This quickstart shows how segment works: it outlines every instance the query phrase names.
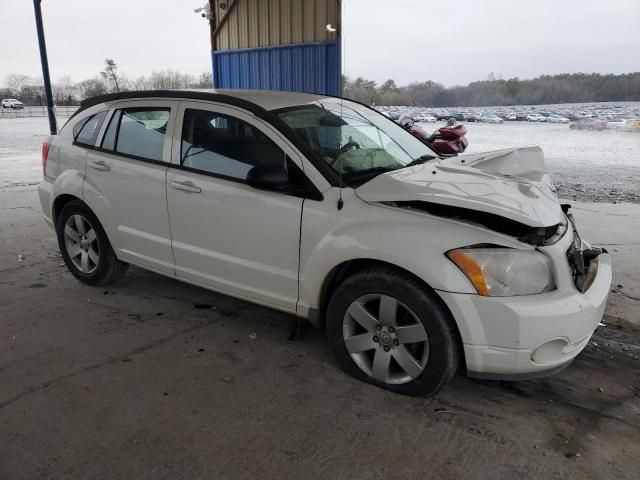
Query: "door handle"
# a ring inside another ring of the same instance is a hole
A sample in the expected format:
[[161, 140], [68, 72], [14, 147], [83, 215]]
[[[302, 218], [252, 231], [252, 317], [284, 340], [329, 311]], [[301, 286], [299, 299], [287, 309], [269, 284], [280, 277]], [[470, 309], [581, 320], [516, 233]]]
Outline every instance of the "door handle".
[[110, 171], [110, 167], [105, 162], [101, 161], [89, 161], [88, 163], [90, 167], [96, 170], [103, 171]]
[[193, 193], [199, 193], [201, 192], [201, 188], [193, 184], [192, 182], [188, 181], [184, 182], [180, 182], [174, 181], [173, 183], [172, 181], [172, 186], [177, 189], [180, 190]]

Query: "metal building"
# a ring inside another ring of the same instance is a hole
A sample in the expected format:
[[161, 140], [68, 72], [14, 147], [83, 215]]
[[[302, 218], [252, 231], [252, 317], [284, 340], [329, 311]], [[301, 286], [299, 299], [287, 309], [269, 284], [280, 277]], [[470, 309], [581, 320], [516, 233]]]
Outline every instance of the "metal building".
[[211, 0], [213, 14], [211, 39], [214, 86], [218, 88], [241, 88], [281, 90], [336, 95], [340, 94], [341, 71], [340, 64], [340, 0]]

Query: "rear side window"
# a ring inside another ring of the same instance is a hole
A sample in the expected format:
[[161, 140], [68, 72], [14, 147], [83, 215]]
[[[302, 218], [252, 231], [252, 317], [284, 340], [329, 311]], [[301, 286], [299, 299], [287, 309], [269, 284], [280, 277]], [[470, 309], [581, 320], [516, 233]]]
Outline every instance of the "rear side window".
[[187, 167], [242, 181], [246, 180], [247, 173], [253, 167], [259, 165], [280, 165], [285, 166], [285, 153], [274, 142], [258, 129], [244, 121], [234, 117], [204, 110], [186, 109], [184, 116], [181, 147], [181, 165]]
[[103, 139], [102, 148], [131, 156], [158, 161], [163, 160], [164, 139], [170, 114], [170, 107], [135, 107], [116, 110]]
[[83, 145], [94, 146], [99, 132], [103, 122], [107, 114], [107, 111], [102, 111], [79, 122], [73, 127], [74, 138], [75, 142]]

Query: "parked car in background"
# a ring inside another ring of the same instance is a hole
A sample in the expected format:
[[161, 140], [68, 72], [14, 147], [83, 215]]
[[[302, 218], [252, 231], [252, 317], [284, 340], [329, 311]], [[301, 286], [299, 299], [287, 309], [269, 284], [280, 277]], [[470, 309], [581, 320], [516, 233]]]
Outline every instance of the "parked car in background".
[[2, 99], [1, 104], [2, 108], [17, 109], [23, 109], [24, 107], [23, 103], [20, 101], [16, 99]]
[[454, 114], [447, 110], [440, 110], [434, 113], [434, 115], [437, 120], [447, 120], [450, 118], [454, 117]]
[[546, 117], [543, 116], [543, 115], [536, 113], [532, 114], [527, 115], [526, 120], [532, 122], [544, 122], [546, 121]]
[[437, 119], [433, 116], [428, 114], [419, 114], [414, 117], [415, 121], [419, 122], [430, 123], [435, 123]]
[[487, 123], [496, 124], [500, 124], [504, 123], [504, 119], [495, 114], [489, 114], [481, 117], [481, 121]]
[[606, 127], [606, 122], [598, 119], [588, 118], [583, 118], [569, 124], [569, 129], [586, 130], [604, 130]]
[[569, 123], [569, 119], [558, 115], [551, 115], [545, 120], [549, 123]]
[[458, 369], [478, 378], [514, 380], [548, 375], [563, 369], [584, 349], [602, 317], [612, 278], [610, 254], [591, 246], [579, 236], [568, 206], [561, 206], [538, 146], [441, 159], [408, 131], [369, 107], [344, 99], [286, 92], [169, 90], [111, 94], [85, 101], [57, 135], [45, 139], [42, 151], [43, 179], [38, 188], [45, 220], [55, 230], [63, 260], [75, 278], [89, 285], [101, 285], [120, 278], [131, 264], [201, 287], [290, 313], [326, 329], [329, 344], [342, 369], [359, 379], [400, 394], [433, 395], [445, 386]]
[[606, 122], [606, 128], [608, 129], [626, 131], [632, 131], [634, 128], [634, 124], [633, 120], [629, 119], [617, 119], [611, 120]]

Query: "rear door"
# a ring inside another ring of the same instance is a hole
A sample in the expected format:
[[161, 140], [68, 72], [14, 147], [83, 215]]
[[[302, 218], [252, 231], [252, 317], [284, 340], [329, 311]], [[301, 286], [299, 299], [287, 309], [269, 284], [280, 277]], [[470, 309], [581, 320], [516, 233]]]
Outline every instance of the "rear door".
[[259, 164], [284, 164], [291, 162], [300, 167], [300, 159], [275, 131], [248, 113], [230, 106], [199, 102], [181, 102], [176, 125], [173, 150], [173, 166], [168, 173], [167, 184], [168, 206], [177, 276], [225, 293], [289, 311], [295, 311], [298, 294], [298, 272], [300, 229], [303, 198], [283, 193], [257, 190], [246, 184], [247, 171]]
[[111, 108], [98, 145], [88, 153], [86, 163], [85, 200], [101, 221], [119, 258], [165, 274], [175, 274], [167, 210], [166, 187], [166, 177], [171, 155], [171, 141], [178, 101], [152, 101], [131, 101], [118, 103]]

